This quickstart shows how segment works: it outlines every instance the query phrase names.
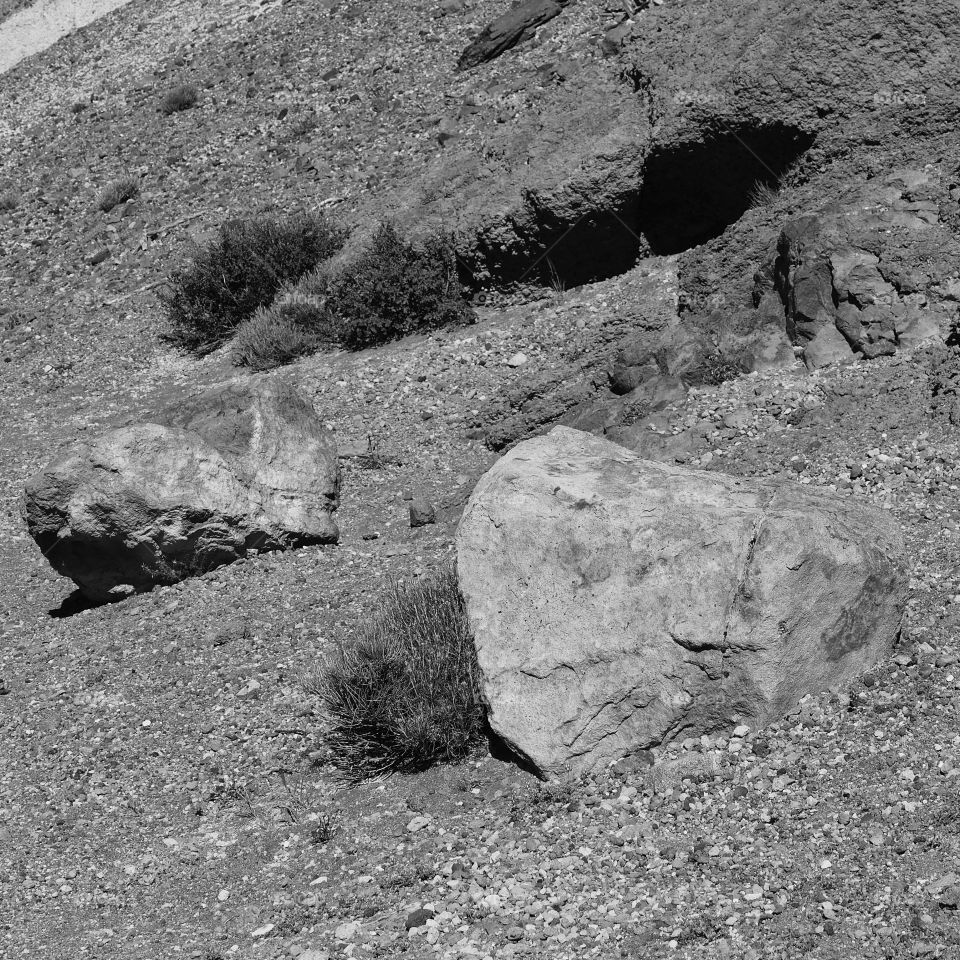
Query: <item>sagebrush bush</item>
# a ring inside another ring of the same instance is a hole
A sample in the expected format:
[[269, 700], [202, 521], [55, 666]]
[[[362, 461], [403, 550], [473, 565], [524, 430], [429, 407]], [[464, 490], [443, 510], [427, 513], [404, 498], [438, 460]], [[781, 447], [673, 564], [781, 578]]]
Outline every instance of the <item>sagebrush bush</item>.
[[360, 349], [388, 342], [418, 331], [427, 331], [454, 324], [471, 322], [475, 316], [458, 278], [455, 258], [451, 245], [445, 238], [436, 237], [419, 246], [406, 242], [391, 224], [383, 224], [361, 253], [329, 281], [326, 301], [331, 320], [331, 334], [337, 342], [349, 349]]
[[465, 757], [482, 741], [485, 730], [485, 715], [476, 656], [455, 574], [450, 571], [431, 580], [392, 590], [369, 626], [357, 639], [338, 645], [307, 683], [307, 689], [318, 696], [325, 725], [325, 738], [332, 759], [348, 778], [356, 780], [393, 772], [411, 772]]
[[280, 219], [264, 218], [231, 220], [223, 224], [215, 240], [196, 254], [186, 267], [171, 276], [171, 292], [164, 297], [168, 321], [167, 338], [184, 348], [198, 354], [208, 353], [229, 339], [242, 321], [270, 303], [283, 286], [296, 280], [339, 250], [345, 239], [345, 233], [320, 216], [309, 214]]
[[311, 297], [291, 294], [257, 310], [253, 316], [243, 321], [238, 328], [233, 347], [234, 363], [258, 372], [275, 368], [315, 352], [323, 345], [326, 315], [321, 301]]
[[177, 112], [184, 111], [191, 108], [198, 102], [199, 94], [198, 88], [191, 84], [181, 84], [167, 91], [161, 102], [161, 110], [166, 117]]
[[103, 212], [108, 212], [120, 204], [126, 202], [139, 196], [140, 190], [140, 182], [135, 176], [124, 176], [109, 183], [99, 193], [97, 199], [97, 207]]

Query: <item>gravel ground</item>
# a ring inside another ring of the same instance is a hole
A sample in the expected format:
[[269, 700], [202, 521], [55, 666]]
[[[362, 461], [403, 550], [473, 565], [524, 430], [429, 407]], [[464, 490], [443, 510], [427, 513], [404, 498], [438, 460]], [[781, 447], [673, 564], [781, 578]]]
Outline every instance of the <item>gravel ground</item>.
[[[111, 606], [80, 610], [24, 532], [17, 504], [24, 479], [68, 439], [140, 416], [170, 395], [232, 374], [223, 355], [196, 362], [173, 356], [157, 341], [157, 286], [187, 245], [251, 199], [281, 206], [385, 189], [435, 152], [434, 127], [469, 81], [445, 75], [443, 64], [499, 5], [483, 0], [456, 16], [434, 17], [434, 8], [290, 3], [252, 19], [252, 5], [187, 2], [150, 6], [137, 1], [0, 80], [0, 184], [17, 186], [21, 205], [0, 217], [0, 363], [5, 428], [0, 437], [0, 952], [12, 958], [422, 957], [841, 958], [960, 957], [960, 844], [957, 623], [960, 614], [957, 432], [932, 384], [933, 361], [924, 353], [808, 375], [798, 367], [692, 392], [652, 425], [685, 439], [694, 466], [826, 485], [891, 510], [903, 526], [913, 567], [908, 637], [896, 651], [852, 689], [805, 700], [779, 725], [680, 745], [572, 787], [546, 786], [491, 756], [416, 776], [347, 787], [326, 767], [313, 703], [300, 682], [329, 644], [362, 629], [387, 583], [424, 576], [450, 562], [457, 514], [474, 480], [493, 460], [472, 428], [488, 400], [563, 364], [557, 346], [589, 341], [630, 304], [617, 280], [543, 302], [481, 308], [479, 324], [365, 353], [312, 358], [296, 370], [343, 447], [342, 545], [263, 556]], [[143, 176], [142, 199], [105, 217], [92, 207], [96, 188], [127, 167]], [[205, 97], [198, 110], [162, 120], [155, 102], [171, 82], [200, 77]], [[436, 525], [410, 529], [409, 504], [423, 497], [439, 507]], [[583, 3], [555, 31], [586, 29], [603, 13]], [[412, 88], [421, 91], [382, 117], [374, 105]], [[306, 103], [319, 124], [303, 134], [293, 126]], [[110, 256], [95, 266], [86, 258], [106, 247]]]
[[[914, 565], [909, 636], [893, 657], [851, 690], [808, 699], [775, 727], [687, 743], [573, 788], [548, 786], [491, 757], [419, 776], [354, 787], [340, 784], [324, 764], [312, 704], [299, 682], [327, 644], [361, 627], [386, 582], [425, 575], [449, 562], [456, 516], [473, 479], [492, 459], [480, 443], [463, 439], [476, 400], [526, 374], [506, 364], [522, 350], [529, 374], [549, 369], [551, 344], [589, 328], [591, 289], [563, 302], [489, 311], [476, 326], [367, 353], [310, 359], [299, 372], [344, 446], [343, 545], [259, 557], [174, 587], [67, 617], [50, 616], [70, 593], [11, 521], [6, 556], [2, 718], [4, 868], [1, 882], [7, 955], [118, 956], [391, 956], [858, 957], [949, 956], [959, 945], [957, 851], [956, 619], [956, 442], [948, 422], [931, 403], [926, 356], [861, 364], [811, 377], [798, 368], [695, 392], [666, 414], [668, 430], [690, 429], [707, 443], [694, 462], [743, 474], [794, 477], [872, 500], [901, 517]], [[413, 496], [441, 506], [438, 525], [410, 530], [406, 514]]]

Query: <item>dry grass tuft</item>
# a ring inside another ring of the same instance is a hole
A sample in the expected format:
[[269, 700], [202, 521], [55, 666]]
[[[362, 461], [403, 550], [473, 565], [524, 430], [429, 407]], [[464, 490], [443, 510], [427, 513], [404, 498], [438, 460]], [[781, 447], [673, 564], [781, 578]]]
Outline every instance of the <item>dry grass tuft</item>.
[[269, 306], [261, 308], [251, 317], [240, 324], [233, 345], [233, 359], [236, 364], [258, 372], [273, 369], [315, 352], [323, 345], [326, 314], [321, 300], [292, 293], [283, 297]]
[[485, 728], [485, 711], [481, 693], [479, 668], [455, 574], [451, 571], [434, 579], [391, 591], [370, 626], [359, 638], [336, 647], [304, 686], [319, 698], [326, 726], [325, 737], [333, 763], [351, 780], [424, 769], [436, 763], [460, 760], [482, 741]]
[[189, 84], [181, 84], [169, 90], [162, 99], [160, 109], [165, 116], [169, 116], [175, 113], [187, 110], [195, 106], [199, 99], [199, 92], [196, 86]]
[[139, 196], [140, 190], [140, 183], [137, 177], [131, 176], [124, 176], [107, 184], [97, 196], [97, 208], [106, 213], [113, 209], [117, 206]]
[[778, 195], [778, 186], [762, 180], [758, 180], [754, 184], [750, 191], [749, 195], [751, 208], [758, 208], [771, 205], [776, 199]]

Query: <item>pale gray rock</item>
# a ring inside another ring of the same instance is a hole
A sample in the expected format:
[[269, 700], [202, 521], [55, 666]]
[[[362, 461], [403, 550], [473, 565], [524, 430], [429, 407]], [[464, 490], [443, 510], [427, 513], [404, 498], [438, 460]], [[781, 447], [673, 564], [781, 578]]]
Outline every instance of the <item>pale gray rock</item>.
[[822, 326], [814, 337], [806, 343], [803, 349], [804, 362], [810, 371], [831, 365], [851, 362], [857, 358], [852, 351], [848, 342], [835, 326]]
[[482, 478], [469, 501], [456, 536], [459, 578], [476, 644], [493, 732], [546, 778], [591, 772], [631, 753], [683, 737], [726, 729], [746, 720], [754, 727], [787, 711], [804, 694], [844, 684], [888, 651], [900, 631], [907, 589], [899, 529], [886, 514], [805, 486], [750, 481], [647, 461], [604, 439], [562, 427], [518, 445]]
[[103, 600], [177, 581], [234, 561], [250, 552], [338, 541], [338, 529], [331, 515], [338, 505], [339, 475], [335, 440], [316, 415], [310, 402], [283, 378], [252, 378], [227, 382], [164, 411], [155, 421], [113, 430], [90, 442], [73, 445], [26, 484], [22, 510], [30, 532], [54, 569], [73, 580], [89, 599]]

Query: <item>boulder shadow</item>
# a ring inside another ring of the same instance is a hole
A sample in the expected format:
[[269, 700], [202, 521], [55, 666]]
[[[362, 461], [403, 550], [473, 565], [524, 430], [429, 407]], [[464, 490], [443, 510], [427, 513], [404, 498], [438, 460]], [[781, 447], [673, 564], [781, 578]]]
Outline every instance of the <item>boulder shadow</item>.
[[50, 617], [56, 619], [66, 619], [82, 612], [119, 602], [123, 597], [103, 601], [93, 600], [84, 595], [79, 587], [62, 600], [59, 606], [48, 611]]

